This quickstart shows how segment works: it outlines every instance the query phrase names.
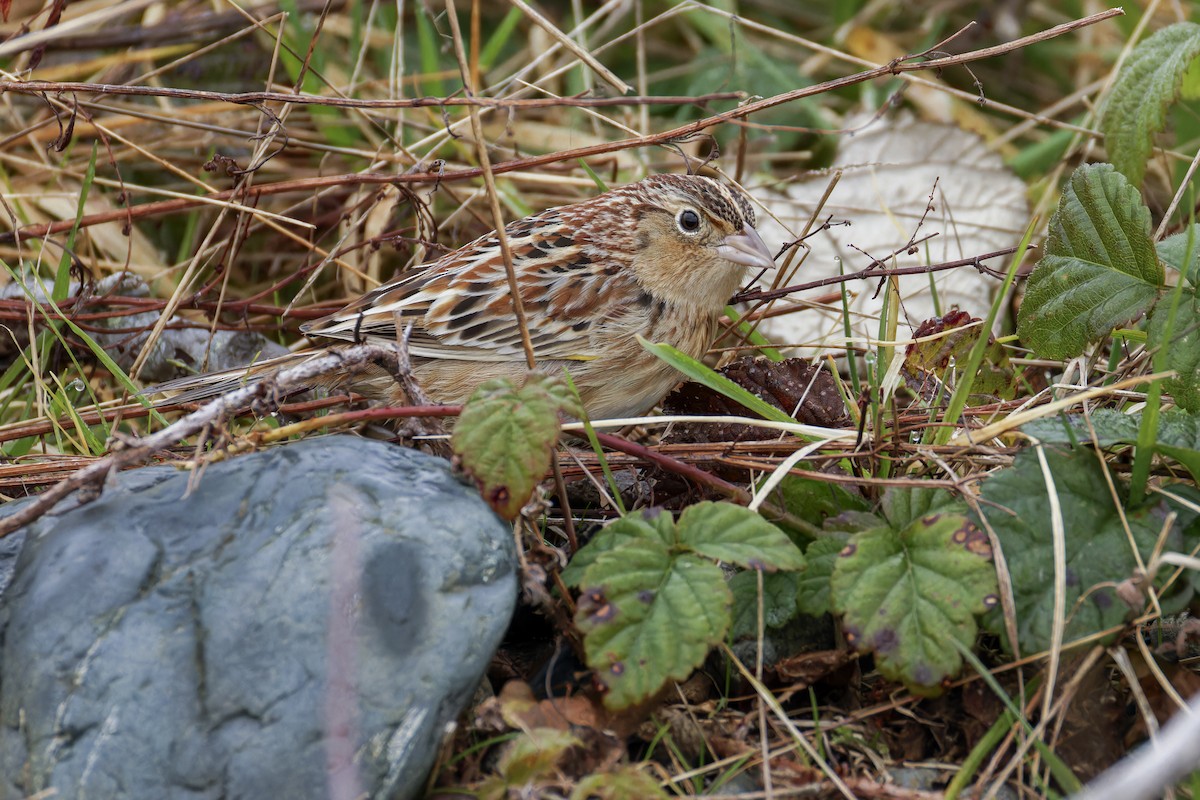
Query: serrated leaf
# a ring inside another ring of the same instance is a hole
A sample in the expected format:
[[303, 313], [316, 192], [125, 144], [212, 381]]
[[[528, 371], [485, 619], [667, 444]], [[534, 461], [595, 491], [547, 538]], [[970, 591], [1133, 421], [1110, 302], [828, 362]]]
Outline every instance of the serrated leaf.
[[[729, 636], [732, 641], [756, 638], [758, 631], [758, 571], [746, 570], [733, 575], [728, 584], [733, 597], [732, 623]], [[797, 615], [797, 592], [800, 575], [794, 572], [763, 573], [763, 609], [764, 625], [768, 628], [779, 628]]]
[[769, 571], [802, 569], [805, 563], [803, 553], [779, 528], [762, 518], [757, 512], [729, 503], [705, 501], [693, 505], [684, 510], [678, 521], [679, 542], [706, 557], [749, 568], [759, 568]]
[[813, 523], [822, 523], [826, 519], [848, 510], [867, 511], [871, 505], [860, 495], [852, 493], [839, 484], [788, 474], [777, 486], [775, 492], [782, 506], [791, 514]]
[[453, 430], [451, 445], [466, 472], [476, 481], [484, 498], [498, 514], [507, 519], [515, 519], [549, 468], [554, 448], [560, 433], [559, 411], [565, 410], [562, 395], [554, 389], [556, 379], [534, 372], [519, 390], [508, 379], [493, 379], [480, 384], [466, 403]]
[[1164, 278], [1150, 235], [1150, 214], [1135, 188], [1109, 164], [1085, 165], [1075, 170], [1050, 222], [1045, 254], [1031, 274], [1018, 316], [1018, 334], [1038, 354], [1052, 358], [1070, 358], [1082, 353], [1087, 345], [1110, 334], [1113, 329], [1145, 314], [1155, 303]]
[[[1178, 461], [1200, 482], [1200, 415], [1177, 409], [1171, 409], [1161, 413], [1153, 447], [1155, 452]], [[1126, 414], [1110, 409], [1098, 409], [1090, 415], [1091, 430], [1095, 432], [1098, 445], [1105, 448], [1117, 445], [1133, 445], [1137, 443], [1142, 414]], [[1073, 415], [1041, 419], [1022, 426], [1021, 431], [1045, 443], [1056, 444], [1091, 443], [1091, 437], [1086, 420], [1082, 416]]]
[[608, 689], [604, 705], [617, 710], [649, 698], [669, 680], [683, 680], [702, 662], [709, 649], [723, 639], [730, 623], [731, 595], [719, 566], [689, 553], [668, 553], [660, 543], [640, 539], [603, 554], [586, 570], [574, 621], [583, 635], [587, 662], [595, 671], [597, 680]]
[[[1048, 447], [1044, 450], [1065, 525], [1067, 642], [1121, 624], [1132, 611], [1118, 597], [1113, 586], [1133, 575], [1137, 565], [1129, 546], [1129, 540], [1100, 461], [1091, 450], [1062, 451]], [[994, 473], [982, 486], [980, 506], [1002, 547], [1012, 582], [1020, 648], [1024, 654], [1040, 651], [1050, 647], [1054, 604], [1054, 565], [1049, 492], [1035, 451], [1029, 450], [1019, 453], [1011, 467]], [[1158, 502], [1136, 509], [1124, 509], [1124, 519], [1145, 563], [1162, 528], [1163, 506]], [[1003, 639], [1003, 622], [997, 611], [985, 617], [985, 625]], [[1168, 550], [1180, 547], [1178, 525], [1164, 541]], [[1115, 494], [1122, 498], [1125, 492], [1118, 486]]]
[[843, 512], [826, 520], [823, 526], [824, 531], [836, 536], [841, 536], [846, 539], [851, 534], [888, 524], [886, 520], [878, 513], [851, 510]]
[[570, 800], [666, 800], [667, 796], [657, 780], [645, 772], [632, 765], [623, 765], [612, 772], [591, 774], [579, 781], [571, 792]]
[[577, 393], [565, 381], [556, 376], [551, 376], [533, 372], [526, 383], [536, 382], [543, 388], [556, 404], [560, 412], [574, 418], [581, 418], [584, 414], [584, 410], [581, 404]]
[[669, 549], [676, 543], [676, 530], [674, 520], [669, 512], [661, 511], [650, 518], [645, 510], [617, 519], [595, 534], [593, 538], [573, 556], [571, 561], [561, 574], [567, 586], [578, 586], [586, 570], [602, 554], [616, 549], [632, 541], [643, 540], [660, 542], [664, 548]]
[[1127, 414], [1111, 409], [1099, 409], [1092, 412], [1087, 420], [1081, 415], [1060, 415], [1036, 420], [1021, 426], [1023, 432], [1045, 443], [1052, 444], [1059, 443], [1063, 444], [1086, 443], [1091, 442], [1091, 434], [1088, 428], [1089, 420], [1100, 447], [1110, 447], [1117, 444], [1136, 444], [1140, 423], [1141, 414]]
[[1156, 252], [1161, 260], [1182, 274], [1193, 287], [1200, 287], [1200, 225], [1192, 225], [1193, 231], [1184, 231], [1159, 241], [1156, 246]]
[[1109, 158], [1134, 185], [1141, 185], [1147, 161], [1153, 149], [1154, 137], [1166, 127], [1168, 109], [1180, 94], [1189, 68], [1200, 54], [1200, 26], [1187, 21], [1168, 26], [1149, 37], [1134, 48], [1120, 70], [1102, 114], [1101, 125]]
[[954, 639], [969, 649], [978, 631], [975, 618], [997, 602], [997, 585], [987, 535], [963, 515], [937, 512], [916, 520], [900, 531], [887, 526], [853, 535], [835, 562], [831, 583], [833, 608], [844, 615], [845, 638], [861, 652], [873, 652], [877, 668], [887, 677], [901, 681], [914, 693], [931, 696], [940, 693], [943, 682], [958, 674], [963, 663]]
[[796, 597], [796, 603], [798, 611], [811, 616], [818, 616], [831, 612], [830, 583], [836, 561], [846, 542], [837, 538], [824, 538], [814, 541], [805, 552], [808, 567], [799, 575]]
[[1200, 411], [1200, 297], [1185, 290], [1180, 298], [1175, 313], [1170, 342], [1166, 342], [1166, 332], [1171, 309], [1168, 302], [1160, 303], [1151, 316], [1148, 331], [1149, 342], [1164, 348], [1165, 365], [1178, 373], [1175, 377], [1164, 380], [1163, 387], [1181, 408], [1191, 411]]
[[966, 504], [958, 497], [945, 489], [917, 487], [909, 489], [895, 489], [885, 492], [881, 504], [883, 516], [893, 529], [901, 530], [920, 518], [939, 512], [959, 514], [966, 512]]

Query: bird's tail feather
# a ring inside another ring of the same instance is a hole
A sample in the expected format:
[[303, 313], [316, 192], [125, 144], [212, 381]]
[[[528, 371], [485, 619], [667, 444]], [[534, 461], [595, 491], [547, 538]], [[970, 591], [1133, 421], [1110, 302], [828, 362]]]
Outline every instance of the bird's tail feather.
[[[216, 397], [270, 377], [287, 368], [297, 366], [318, 354], [311, 351], [301, 351], [257, 362], [248, 366], [221, 371], [182, 377], [148, 387], [138, 394], [145, 396], [164, 394], [169, 396], [154, 401], [156, 406], [201, 401]], [[305, 387], [297, 387], [297, 391]]]

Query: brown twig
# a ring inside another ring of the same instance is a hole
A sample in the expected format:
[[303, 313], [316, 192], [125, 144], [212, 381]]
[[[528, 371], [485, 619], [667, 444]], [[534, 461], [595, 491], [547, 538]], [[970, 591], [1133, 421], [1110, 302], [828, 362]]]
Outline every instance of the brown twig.
[[[631, 442], [619, 436], [603, 433], [597, 431], [595, 435], [600, 443], [606, 447], [634, 456], [672, 473], [677, 474], [698, 484], [712, 489], [743, 504], [748, 504], [752, 498], [747, 491], [697, 467], [637, 443]], [[583, 433], [572, 434], [587, 439]]]
[[1018, 247], [1010, 247], [977, 256], [929, 265], [891, 269], [879, 269], [881, 262], [877, 260], [862, 270], [842, 275], [833, 276], [801, 284], [769, 290], [757, 290], [740, 293], [731, 300], [735, 303], [775, 299], [791, 294], [831, 285], [857, 280], [863, 280], [896, 276], [930, 273], [968, 266], [973, 266], [981, 272], [988, 271], [982, 266], [981, 261], [1013, 254], [1017, 251]]
[[378, 99], [362, 99], [263, 91], [247, 92], [222, 92], [164, 87], [52, 81], [0, 81], [0, 93], [34, 95], [46, 93], [68, 93], [144, 97], [155, 97], [256, 106], [266, 103], [285, 103], [293, 105], [313, 105], [354, 109], [443, 108], [467, 106], [519, 110], [565, 107], [590, 108], [625, 106], [685, 105], [727, 100], [743, 100], [745, 92], [732, 91], [697, 95], [656, 96], [500, 98], [483, 96], [433, 97]]

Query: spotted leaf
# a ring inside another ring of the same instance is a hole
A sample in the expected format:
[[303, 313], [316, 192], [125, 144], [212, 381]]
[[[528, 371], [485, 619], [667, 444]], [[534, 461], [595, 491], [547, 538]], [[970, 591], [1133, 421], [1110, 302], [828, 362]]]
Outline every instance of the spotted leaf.
[[454, 429], [451, 444], [464, 469], [476, 482], [484, 498], [496, 512], [507, 519], [515, 518], [549, 468], [553, 450], [560, 433], [559, 412], [574, 410], [553, 387], [557, 379], [533, 373], [519, 390], [507, 379], [485, 381], [475, 391], [465, 406]]
[[642, 539], [601, 554], [585, 572], [575, 620], [584, 637], [587, 662], [595, 671], [598, 682], [607, 690], [604, 701], [611, 708], [623, 708], [649, 698], [670, 680], [684, 680], [703, 660], [710, 648], [722, 641], [730, 623], [731, 594], [719, 566], [688, 552], [674, 552], [655, 539]]
[[962, 514], [943, 509], [915, 519], [900, 528], [884, 525], [854, 534], [836, 559], [831, 580], [831, 598], [834, 609], [843, 615], [845, 638], [860, 652], [873, 652], [877, 668], [888, 678], [902, 681], [910, 690], [923, 695], [937, 695], [945, 682], [959, 673], [963, 661], [954, 640], [971, 648], [977, 632], [976, 618], [997, 602], [997, 584], [986, 534]]

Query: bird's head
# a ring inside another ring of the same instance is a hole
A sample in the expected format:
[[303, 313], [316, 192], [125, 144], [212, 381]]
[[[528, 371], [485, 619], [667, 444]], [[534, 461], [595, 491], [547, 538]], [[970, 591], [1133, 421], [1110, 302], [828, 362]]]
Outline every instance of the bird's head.
[[749, 270], [771, 269], [775, 266], [771, 252], [754, 228], [755, 214], [748, 198], [740, 190], [707, 177], [675, 175], [657, 175], [627, 187], [633, 202], [634, 269], [640, 282], [656, 296], [720, 309], [737, 290]]

